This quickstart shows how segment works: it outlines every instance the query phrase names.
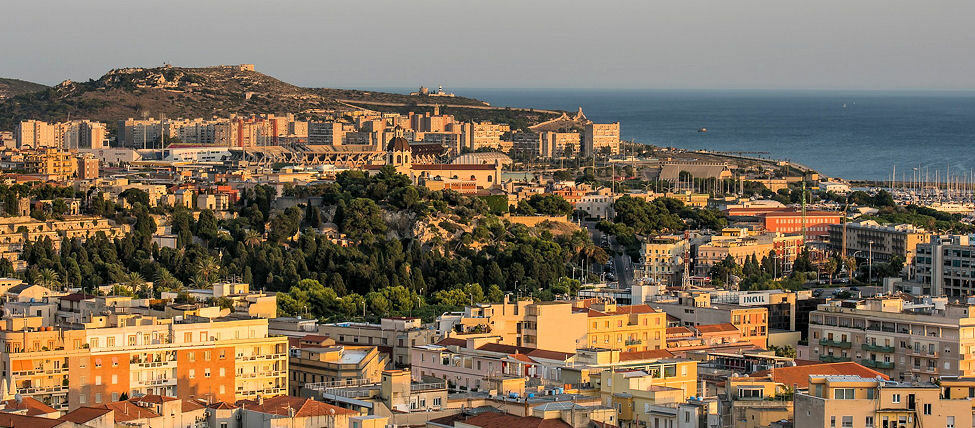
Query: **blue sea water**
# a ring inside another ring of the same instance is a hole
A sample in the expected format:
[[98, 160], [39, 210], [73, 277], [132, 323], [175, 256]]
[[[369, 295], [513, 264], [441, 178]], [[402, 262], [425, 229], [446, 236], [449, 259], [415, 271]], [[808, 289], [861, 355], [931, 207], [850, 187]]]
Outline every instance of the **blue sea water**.
[[[953, 174], [968, 176], [975, 163], [975, 92], [940, 93], [934, 92], [752, 91], [605, 90], [539, 89], [455, 89], [456, 94], [481, 99], [498, 106], [549, 108], [574, 111], [581, 106], [588, 117], [597, 122], [620, 121], [623, 139], [661, 146], [722, 151], [769, 152], [771, 157], [799, 162], [828, 175], [852, 179], [888, 180], [895, 164], [898, 178], [911, 176], [913, 167], [928, 171], [933, 181], [937, 169], [943, 175], [950, 165]], [[698, 133], [699, 128], [708, 128], [708, 133]]]

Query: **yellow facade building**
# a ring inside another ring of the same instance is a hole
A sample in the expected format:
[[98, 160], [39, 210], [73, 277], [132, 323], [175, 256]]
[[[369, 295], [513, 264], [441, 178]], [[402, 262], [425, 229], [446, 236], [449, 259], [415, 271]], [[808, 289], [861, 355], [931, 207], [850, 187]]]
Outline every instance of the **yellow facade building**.
[[44, 149], [26, 153], [24, 157], [24, 165], [25, 169], [33, 173], [62, 177], [64, 178], [74, 176], [77, 172], [78, 165], [76, 157], [70, 152], [57, 149]]
[[591, 347], [598, 347], [628, 351], [642, 351], [666, 349], [666, 313], [652, 308], [646, 305], [620, 306], [608, 303], [599, 303], [590, 306], [588, 311], [587, 336], [587, 344]]

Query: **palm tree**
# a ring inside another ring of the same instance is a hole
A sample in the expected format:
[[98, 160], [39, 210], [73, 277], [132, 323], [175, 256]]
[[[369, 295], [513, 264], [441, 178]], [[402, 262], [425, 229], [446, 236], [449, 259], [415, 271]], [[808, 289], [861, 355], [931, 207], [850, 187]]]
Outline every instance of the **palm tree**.
[[251, 246], [251, 247], [259, 245], [262, 241], [261, 235], [256, 232], [252, 230], [247, 230], [244, 237], [244, 241], [245, 245]]
[[133, 292], [145, 297], [153, 297], [152, 292], [148, 284], [140, 274], [136, 272], [130, 272], [130, 273], [123, 275], [121, 282]]
[[207, 286], [203, 288], [209, 288], [209, 285], [213, 283], [216, 276], [220, 269], [220, 265], [214, 257], [210, 256], [207, 256], [200, 259], [197, 264], [197, 275], [200, 276]]
[[60, 278], [58, 273], [52, 269], [46, 268], [39, 271], [37, 276], [35, 280], [36, 283], [46, 288], [53, 289], [60, 286]]
[[190, 279], [190, 284], [193, 288], [198, 289], [205, 289], [211, 287], [211, 283], [207, 280], [199, 273], [195, 275]]
[[169, 272], [166, 268], [160, 268], [156, 273], [155, 278], [154, 276], [155, 284], [161, 289], [165, 289], [177, 292], [183, 288], [183, 283]]

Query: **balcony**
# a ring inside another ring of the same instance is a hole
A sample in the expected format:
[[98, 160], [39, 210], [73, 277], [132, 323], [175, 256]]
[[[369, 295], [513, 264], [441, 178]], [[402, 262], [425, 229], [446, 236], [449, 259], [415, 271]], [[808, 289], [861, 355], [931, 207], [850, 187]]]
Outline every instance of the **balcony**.
[[626, 346], [632, 346], [639, 345], [643, 343], [641, 339], [628, 339], [624, 342]]
[[836, 356], [828, 355], [820, 355], [819, 360], [823, 362], [829, 363], [842, 362], [847, 362], [851, 361], [851, 358], [847, 357]]
[[820, 345], [846, 349], [852, 348], [852, 343], [845, 341], [835, 341], [824, 338], [819, 341]]
[[912, 348], [908, 348], [908, 355], [929, 358], [937, 358], [940, 356], [938, 351], [931, 352], [925, 349]]
[[135, 362], [134, 365], [139, 368], [169, 368], [176, 367], [176, 360], [166, 360], [164, 361], [153, 361], [139, 362]]
[[67, 374], [67, 368], [58, 368], [56, 369], [50, 369], [46, 370], [42, 369], [15, 371], [11, 372], [11, 376], [21, 376], [52, 375]]
[[132, 383], [136, 386], [149, 386], [172, 385], [177, 385], [177, 378], [163, 378], [161, 379], [156, 379], [138, 380]]
[[894, 362], [887, 362], [868, 359], [861, 360], [861, 364], [866, 367], [876, 369], [894, 369]]
[[870, 344], [862, 344], [862, 349], [869, 352], [891, 353], [895, 352], [895, 348], [891, 346], [876, 345]]
[[246, 355], [238, 354], [236, 357], [236, 361], [247, 361], [270, 360], [280, 359], [286, 357], [286, 354], [281, 353], [279, 354], [255, 355]]
[[52, 386], [48, 387], [36, 387], [16, 388], [16, 393], [19, 394], [29, 395], [36, 394], [59, 393], [59, 392], [68, 393], [69, 387], [67, 386]]
[[446, 389], [446, 382], [430, 382], [428, 383], [417, 383], [411, 384], [411, 392], [418, 392], [434, 390], [439, 390]]

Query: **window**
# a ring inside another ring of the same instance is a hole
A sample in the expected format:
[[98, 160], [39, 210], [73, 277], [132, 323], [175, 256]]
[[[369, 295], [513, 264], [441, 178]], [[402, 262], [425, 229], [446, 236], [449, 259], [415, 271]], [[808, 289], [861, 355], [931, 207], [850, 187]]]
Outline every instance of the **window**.
[[901, 399], [900, 394], [892, 394], [892, 395], [891, 399], [893, 403], [900, 403]]
[[228, 423], [226, 422], [221, 422], [220, 424], [220, 428], [228, 428]]
[[102, 394], [100, 393], [96, 393], [95, 396], [95, 403], [101, 403], [102, 401]]
[[193, 342], [192, 341], [192, 332], [185, 332], [184, 335], [184, 342], [189, 343]]
[[79, 403], [83, 405], [86, 404], [87, 404], [87, 395], [83, 394], [80, 394], [79, 397]]
[[205, 368], [205, 372], [204, 376], [205, 378], [209, 378], [211, 374], [210, 369], [211, 368]]
[[211, 359], [211, 351], [204, 351], [204, 360], [206, 361], [210, 361]]
[[100, 375], [99, 376], [95, 376], [95, 385], [101, 385], [102, 383], [102, 379]]
[[437, 407], [440, 407], [442, 403], [442, 399], [438, 397], [434, 397], [436, 398], [433, 398], [433, 405]]
[[137, 343], [137, 335], [129, 335], [128, 338], [128, 345], [131, 346], [135, 346]]
[[220, 358], [222, 360], [226, 358], [226, 351], [224, 350], [220, 350], [219, 356], [219, 360]]
[[220, 386], [219, 390], [221, 394], [224, 394], [225, 392], [225, 385], [220, 385]]
[[946, 428], [955, 428], [955, 417], [953, 416], [947, 416], [946, 419]]
[[[107, 345], [107, 347], [115, 347], [115, 337], [109, 337], [106, 339]], [[96, 342], [97, 344], [97, 340], [96, 338]]]
[[855, 390], [852, 388], [835, 388], [834, 391], [834, 399], [843, 400], [850, 400], [854, 399], [854, 394]]
[[200, 342], [206, 342], [207, 340], [207, 332], [203, 331], [204, 332], [200, 332], [199, 336], [200, 338]]
[[113, 384], [114, 385], [118, 383], [118, 378], [117, 374], [113, 374], [111, 380], [111, 384]]
[[845, 428], [852, 428], [853, 426], [853, 416], [842, 416], [842, 427]]
[[866, 416], [865, 419], [865, 426], [870, 427], [872, 427], [874, 424], [874, 417], [872, 416]]
[[195, 378], [195, 369], [190, 369], [188, 373], [188, 378], [193, 379]]
[[928, 403], [924, 404], [923, 405], [923, 414], [926, 415], [931, 415], [932, 413], [932, 405]]
[[112, 395], [112, 401], [118, 401], [119, 399], [119, 393], [115, 392], [113, 392]]
[[225, 370], [225, 368], [221, 367], [219, 370], [219, 376], [224, 377], [226, 375]]
[[101, 359], [95, 359], [95, 368], [100, 368], [102, 366], [102, 362]]

